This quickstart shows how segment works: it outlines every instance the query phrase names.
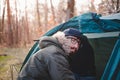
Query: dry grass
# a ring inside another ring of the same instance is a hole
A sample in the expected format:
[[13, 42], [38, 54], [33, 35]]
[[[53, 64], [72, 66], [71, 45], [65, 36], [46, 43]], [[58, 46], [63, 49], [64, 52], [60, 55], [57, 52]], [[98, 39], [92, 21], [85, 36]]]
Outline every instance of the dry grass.
[[0, 48], [0, 54], [6, 54], [2, 56], [0, 56], [0, 80], [16, 80], [17, 75], [21, 65], [24, 60], [24, 59], [28, 53], [31, 46], [26, 48], [25, 47], [23, 48]]

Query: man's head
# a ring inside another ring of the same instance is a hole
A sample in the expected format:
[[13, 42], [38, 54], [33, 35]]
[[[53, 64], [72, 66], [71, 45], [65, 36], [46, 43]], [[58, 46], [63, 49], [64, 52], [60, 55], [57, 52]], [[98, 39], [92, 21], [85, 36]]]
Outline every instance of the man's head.
[[78, 51], [81, 41], [80, 38], [81, 40], [82, 34], [79, 30], [73, 28], [69, 28], [67, 29], [66, 29], [63, 31], [65, 35], [65, 36], [67, 39], [67, 43], [66, 43], [70, 48], [70, 53], [76, 53], [74, 52]]
[[71, 53], [75, 53], [79, 48], [81, 42], [80, 39], [82, 35], [83, 34], [79, 32], [79, 30], [73, 28], [70, 28], [66, 29], [62, 32], [57, 32], [56, 34], [52, 35], [58, 39], [58, 40], [62, 45], [62, 46], [66, 53], [70, 54]]

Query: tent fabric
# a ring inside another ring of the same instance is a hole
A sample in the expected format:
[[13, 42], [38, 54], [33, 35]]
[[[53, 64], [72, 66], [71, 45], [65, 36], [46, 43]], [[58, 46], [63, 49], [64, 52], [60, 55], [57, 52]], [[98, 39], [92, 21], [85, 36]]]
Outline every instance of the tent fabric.
[[101, 78], [101, 80], [120, 80], [120, 35], [119, 38], [116, 43], [114, 47], [113, 51], [107, 64], [104, 72]]
[[101, 16], [99, 14], [95, 13], [94, 13], [88, 12], [90, 13], [85, 13], [79, 16], [76, 16], [72, 18], [68, 21], [59, 25], [54, 28], [50, 30], [45, 34], [43, 35], [51, 35], [60, 30], [62, 31], [67, 28], [71, 28], [69, 27], [75, 28], [79, 30], [83, 33], [100, 33], [107, 32], [120, 31], [120, 22], [117, 21], [119, 20], [112, 20], [100, 19]]
[[120, 20], [120, 13], [115, 13], [117, 14], [112, 14], [108, 16], [103, 16], [99, 18], [102, 19], [109, 19], [107, 20], [113, 19], [111, 20], [115, 19], [113, 20], [117, 19]]
[[118, 37], [120, 32], [118, 31], [116, 32], [110, 32], [98, 33], [87, 33], [83, 34], [86, 35], [89, 39], [96, 38], [101, 38], [105, 37], [103, 38], [112, 37]]
[[104, 69], [106, 65], [106, 64], [108, 61], [114, 46], [118, 38], [118, 36], [116, 37], [110, 37], [96, 38], [90, 38], [89, 40], [91, 44], [92, 48], [93, 47], [95, 54], [94, 53], [95, 57], [95, 61], [96, 71], [97, 79], [100, 80], [101, 76], [103, 75]]
[[[61, 24], [55, 27], [44, 34], [43, 36], [48, 36], [52, 35], [58, 31], [63, 31], [64, 29], [71, 28], [69, 27], [75, 28], [82, 32], [84, 34], [99, 33], [114, 32], [119, 32], [116, 34], [120, 33], [120, 21], [115, 19], [114, 20], [110, 19], [111, 20], [107, 19], [100, 19], [101, 15], [96, 13], [88, 12], [90, 13], [85, 13], [78, 16], [76, 16], [72, 18], [66, 22], [65, 23], [61, 23]], [[32, 54], [33, 54], [39, 50], [38, 41], [37, 41], [30, 50], [23, 63], [21, 69], [28, 60]], [[104, 75], [105, 73], [109, 75], [114, 75], [112, 76], [120, 75], [120, 74], [117, 73], [111, 74], [106, 73], [106, 71], [105, 70]], [[118, 66], [115, 65], [117, 70]], [[117, 52], [120, 53], [120, 50]], [[110, 64], [111, 62], [111, 61], [109, 62]], [[114, 62], [112, 63], [113, 65], [114, 63]], [[113, 54], [115, 54], [114, 52]], [[120, 60], [119, 61], [120, 63]]]

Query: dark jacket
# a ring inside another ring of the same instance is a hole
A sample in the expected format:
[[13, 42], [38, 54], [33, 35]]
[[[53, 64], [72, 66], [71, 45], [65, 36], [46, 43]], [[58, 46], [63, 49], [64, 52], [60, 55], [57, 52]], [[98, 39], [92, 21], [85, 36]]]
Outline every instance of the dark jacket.
[[71, 70], [75, 73], [80, 74], [82, 76], [95, 76], [96, 75], [95, 60], [94, 53], [93, 49], [88, 40], [86, 36], [83, 36], [81, 42], [82, 40], [82, 42], [81, 46], [79, 50], [76, 54], [70, 55], [70, 60], [69, 58]]
[[32, 56], [30, 58], [28, 61], [24, 66], [18, 76], [18, 80], [75, 80], [73, 74], [69, 69], [69, 65], [68, 63], [66, 54], [65, 54], [63, 49], [62, 49], [61, 45], [56, 38], [50, 37], [42, 37], [40, 41], [40, 50], [37, 52]]

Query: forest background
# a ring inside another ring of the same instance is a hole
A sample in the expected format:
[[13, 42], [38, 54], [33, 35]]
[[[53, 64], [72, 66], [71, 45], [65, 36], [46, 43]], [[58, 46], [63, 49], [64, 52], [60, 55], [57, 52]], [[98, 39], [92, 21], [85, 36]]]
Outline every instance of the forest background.
[[32, 41], [36, 39], [37, 39], [43, 34], [52, 28], [66, 21], [75, 16], [77, 16], [83, 13], [88, 12], [92, 12], [103, 15], [106, 15], [120, 12], [120, 0], [0, 0], [0, 45], [10, 47], [28, 46], [26, 45], [34, 42]]
[[[29, 50], [33, 45], [35, 40], [37, 39], [49, 30], [54, 27], [60, 24], [65, 22], [71, 18], [87, 12], [93, 12], [99, 14], [100, 14], [103, 16], [116, 13], [120, 13], [120, 0], [0, 0], [0, 80], [13, 80], [13, 70], [14, 64], [17, 64], [22, 63]], [[10, 75], [5, 75], [8, 74]]]

